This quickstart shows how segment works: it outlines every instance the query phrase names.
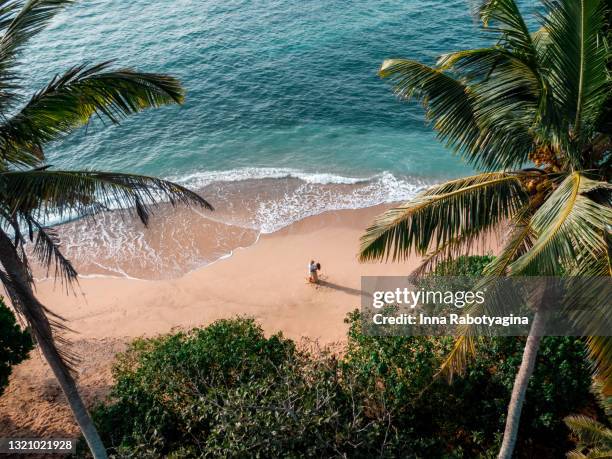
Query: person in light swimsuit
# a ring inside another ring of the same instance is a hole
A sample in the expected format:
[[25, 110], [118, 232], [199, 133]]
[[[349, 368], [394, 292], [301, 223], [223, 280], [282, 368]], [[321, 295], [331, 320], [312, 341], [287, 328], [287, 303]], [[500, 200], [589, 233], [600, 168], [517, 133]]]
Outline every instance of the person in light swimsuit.
[[309, 281], [312, 283], [318, 283], [318, 264], [313, 260], [311, 260], [308, 266], [309, 277]]

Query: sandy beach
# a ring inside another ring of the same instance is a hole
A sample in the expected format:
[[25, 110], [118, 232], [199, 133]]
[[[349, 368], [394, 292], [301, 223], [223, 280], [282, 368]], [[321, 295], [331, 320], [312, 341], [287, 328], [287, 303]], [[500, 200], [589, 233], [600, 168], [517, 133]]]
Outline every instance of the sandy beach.
[[[175, 327], [190, 328], [207, 324], [217, 319], [243, 314], [252, 316], [261, 322], [267, 332], [283, 331], [286, 336], [297, 339], [304, 335], [327, 343], [342, 340], [345, 333], [343, 318], [347, 312], [360, 306], [360, 280], [362, 275], [400, 275], [409, 273], [417, 261], [405, 264], [359, 264], [356, 258], [360, 235], [375, 216], [384, 210], [384, 205], [366, 209], [329, 212], [302, 220], [275, 233], [261, 236], [258, 241], [249, 247], [236, 249], [232, 255], [175, 279], [163, 280], [142, 280], [104, 277], [82, 278], [75, 292], [68, 295], [60, 285], [50, 280], [38, 284], [38, 294], [52, 310], [64, 317], [80, 338], [117, 338], [154, 335], [167, 332]], [[321, 284], [317, 286], [307, 283], [307, 264], [312, 257], [322, 264]]]
[[[359, 264], [356, 258], [360, 234], [375, 216], [384, 210], [385, 205], [372, 208], [329, 212], [302, 220], [275, 233], [261, 236], [256, 243], [208, 266], [171, 280], [142, 280], [103, 277], [81, 278], [76, 293], [66, 294], [59, 284], [49, 281], [40, 282], [37, 287], [40, 298], [55, 312], [63, 316], [74, 331], [71, 337], [82, 359], [79, 369], [79, 385], [87, 402], [92, 403], [105, 395], [112, 381], [110, 370], [114, 356], [134, 337], [162, 334], [178, 328], [185, 329], [206, 325], [217, 319], [243, 315], [251, 316], [261, 323], [267, 333], [282, 331], [285, 336], [298, 340], [303, 337], [319, 340], [322, 344], [340, 343], [345, 339], [346, 325], [342, 322], [347, 313], [360, 305], [360, 283], [362, 275], [406, 275], [418, 264], [417, 258], [402, 264]], [[48, 368], [42, 361], [37, 351], [33, 351], [30, 359], [15, 368], [9, 385], [0, 400], [0, 410], [4, 415], [0, 422], [0, 434], [25, 436], [31, 434], [77, 435], [77, 430], [65, 401]], [[312, 257], [322, 264], [321, 285], [307, 283], [307, 264]]]

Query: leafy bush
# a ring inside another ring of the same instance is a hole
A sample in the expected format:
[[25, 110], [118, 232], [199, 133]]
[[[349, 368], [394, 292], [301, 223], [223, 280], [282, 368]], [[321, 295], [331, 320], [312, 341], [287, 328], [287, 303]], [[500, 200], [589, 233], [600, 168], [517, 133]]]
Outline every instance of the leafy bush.
[[[315, 347], [301, 348], [279, 334], [266, 338], [261, 328], [251, 319], [221, 320], [205, 328], [147, 340], [137, 340], [118, 359], [114, 372], [116, 382], [108, 402], [94, 410], [94, 418], [106, 443], [120, 457], [218, 457], [493, 457], [499, 448], [507, 406], [524, 345], [524, 338], [491, 338], [479, 340], [477, 355], [463, 377], [456, 377], [451, 385], [436, 376], [454, 340], [450, 337], [376, 337], [363, 334], [358, 310], [346, 317], [349, 325], [346, 349], [341, 357]], [[566, 337], [544, 337], [534, 376], [530, 381], [519, 434], [518, 457], [546, 457], [562, 455], [568, 448], [568, 432], [561, 419], [589, 402], [590, 375], [581, 340]], [[464, 259], [461, 269], [475, 276], [484, 264], [484, 259]]]
[[[475, 360], [470, 363], [464, 376], [454, 378], [451, 385], [435, 375], [452, 345], [452, 337], [375, 337], [362, 334], [359, 314], [356, 310], [349, 318], [350, 327], [347, 353], [343, 360], [364, 391], [372, 391], [373, 386], [381, 391], [378, 396], [392, 420], [392, 433], [398, 437], [396, 444], [406, 440], [418, 446], [418, 455], [428, 457], [493, 457], [498, 450], [505, 423], [506, 412], [515, 376], [521, 360], [525, 339], [512, 337], [483, 338], [478, 342]], [[542, 343], [534, 374], [528, 387], [526, 404], [523, 409], [517, 452], [519, 457], [547, 457], [560, 455], [567, 450], [568, 431], [563, 424], [563, 417], [575, 410], [588, 404], [591, 399], [589, 389], [591, 378], [583, 341], [572, 337], [544, 337]]]
[[434, 272], [435, 275], [460, 276], [476, 277], [481, 276], [486, 265], [493, 261], [494, 257], [486, 255], [488, 256], [460, 256], [454, 260], [441, 262], [436, 265]]
[[[358, 312], [351, 314], [347, 354], [340, 360], [325, 352], [298, 350], [292, 342], [277, 335], [267, 339], [254, 321], [243, 319], [219, 321], [202, 330], [135, 342], [120, 358], [115, 369], [116, 382], [110, 403], [100, 407], [93, 413], [108, 446], [112, 444], [119, 456], [156, 457], [173, 454], [177, 457], [220, 456], [243, 457], [330, 457], [334, 456], [363, 457], [379, 456], [392, 457], [471, 457], [491, 455], [497, 447], [514, 375], [522, 353], [521, 341], [502, 337], [484, 344], [464, 378], [457, 378], [451, 385], [433, 378], [452, 341], [448, 338], [418, 337], [379, 338], [361, 335]], [[547, 453], [564, 450], [566, 432], [560, 428], [561, 418], [587, 401], [589, 379], [581, 342], [568, 338], [547, 338], [528, 392], [522, 427], [520, 451], [533, 451], [532, 443], [547, 446]]]
[[9, 377], [12, 371], [12, 366], [18, 364], [27, 358], [28, 354], [33, 347], [31, 337], [27, 331], [22, 331], [16, 321], [14, 314], [5, 304], [0, 296], [0, 396], [8, 383]]
[[205, 455], [239, 457], [287, 457], [349, 455], [367, 441], [369, 431], [376, 435], [376, 423], [354, 411], [359, 404], [347, 387], [348, 382], [340, 378], [337, 359], [329, 353], [298, 351], [292, 341], [283, 338], [280, 334], [265, 338], [261, 328], [249, 319], [220, 320], [203, 329], [149, 340], [137, 340], [119, 359], [114, 371], [117, 383], [111, 394], [113, 402], [94, 411], [94, 417], [107, 444], [113, 446], [119, 455], [135, 455], [139, 457], [156, 457], [173, 454], [177, 457], [191, 457]]

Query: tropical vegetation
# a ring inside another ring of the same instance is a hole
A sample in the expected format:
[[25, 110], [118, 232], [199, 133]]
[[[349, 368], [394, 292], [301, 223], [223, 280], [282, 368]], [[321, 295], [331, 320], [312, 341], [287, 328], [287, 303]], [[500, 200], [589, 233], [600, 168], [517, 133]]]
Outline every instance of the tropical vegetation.
[[106, 458], [106, 453], [76, 387], [73, 373], [74, 355], [63, 333], [67, 329], [64, 321], [38, 300], [33, 289], [34, 282], [30, 261], [33, 257], [68, 286], [78, 278], [76, 269], [63, 254], [57, 232], [46, 226], [46, 218], [51, 214], [62, 217], [89, 217], [114, 205], [126, 209], [147, 224], [154, 204], [165, 199], [173, 203], [190, 203], [210, 208], [207, 202], [196, 194], [176, 184], [155, 178], [115, 172], [55, 170], [46, 161], [45, 150], [48, 145], [86, 124], [94, 117], [117, 124], [125, 117], [150, 107], [182, 103], [185, 92], [176, 78], [165, 75], [138, 72], [127, 68], [116, 68], [111, 62], [89, 65], [77, 65], [53, 77], [48, 84], [30, 96], [25, 93], [27, 72], [20, 72], [20, 58], [26, 44], [72, 1], [68, 0], [15, 0], [0, 2], [0, 170], [0, 279], [16, 312], [24, 319], [32, 336], [51, 368], [69, 402], [76, 419], [95, 457]]
[[564, 420], [578, 440], [577, 448], [571, 451], [566, 455], [570, 459], [592, 459], [612, 457], [612, 429], [588, 416], [580, 415], [574, 415], [569, 417]]
[[[542, 0], [538, 17], [528, 23], [515, 0], [486, 0], [477, 10], [484, 33], [494, 40], [492, 46], [446, 53], [433, 66], [409, 59], [389, 59], [382, 64], [379, 75], [392, 81], [398, 97], [422, 102], [426, 117], [440, 140], [478, 170], [478, 174], [433, 186], [406, 204], [393, 208], [376, 219], [363, 236], [360, 254], [361, 261], [384, 260], [401, 261], [413, 253], [426, 257], [419, 271], [428, 272], [439, 263], [470, 252], [474, 244], [493, 234], [505, 233], [505, 241], [497, 257], [484, 269], [487, 276], [611, 276], [610, 231], [612, 220], [612, 154], [612, 91], [609, 26], [612, 3], [600, 0]], [[511, 458], [516, 441], [521, 413], [546, 321], [544, 300], [532, 305], [535, 315], [513, 389], [499, 458]], [[590, 356], [607, 391], [612, 389], [612, 339], [601, 336], [602, 316], [575, 309], [569, 300], [564, 306], [589, 337], [587, 341]], [[457, 340], [444, 369], [449, 374], [464, 372], [467, 361], [477, 348], [474, 337], [467, 334]]]
[[612, 396], [605, 394], [601, 383], [594, 383], [592, 389], [598, 402], [599, 406], [604, 412], [605, 417], [603, 423], [596, 420], [592, 414], [588, 416], [583, 414], [577, 415], [572, 415], [565, 418], [565, 422], [576, 439], [577, 447], [566, 455], [570, 459], [592, 459], [608, 457], [612, 457]]
[[[452, 384], [433, 379], [452, 346], [451, 337], [374, 337], [363, 334], [361, 315], [356, 311], [348, 316], [347, 350], [341, 356], [311, 342], [295, 343], [279, 334], [266, 337], [260, 326], [250, 319], [219, 320], [205, 328], [133, 342], [127, 351], [119, 356], [114, 369], [114, 383], [107, 401], [93, 410], [93, 418], [110, 453], [117, 457], [390, 457], [468, 458], [493, 456], [499, 447], [504, 415], [524, 339], [498, 337], [479, 344], [479, 355], [464, 376], [455, 378]], [[530, 386], [517, 453], [519, 457], [559, 457], [572, 448], [563, 418], [593, 403], [589, 388], [591, 380], [583, 341], [569, 337], [548, 337], [543, 340], [542, 349]]]
[[0, 396], [7, 385], [12, 371], [12, 367], [20, 363], [27, 358], [29, 353], [33, 349], [33, 344], [29, 333], [21, 329], [12, 311], [4, 304], [4, 300], [0, 297]]

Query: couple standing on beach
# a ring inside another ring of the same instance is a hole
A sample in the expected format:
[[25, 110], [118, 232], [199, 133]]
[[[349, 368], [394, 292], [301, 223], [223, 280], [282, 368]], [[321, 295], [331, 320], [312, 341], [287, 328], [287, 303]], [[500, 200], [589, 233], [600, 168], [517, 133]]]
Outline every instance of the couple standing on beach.
[[318, 277], [318, 273], [321, 269], [321, 264], [312, 260], [311, 260], [308, 267], [309, 273], [309, 282], [314, 283], [318, 283], [319, 279]]

